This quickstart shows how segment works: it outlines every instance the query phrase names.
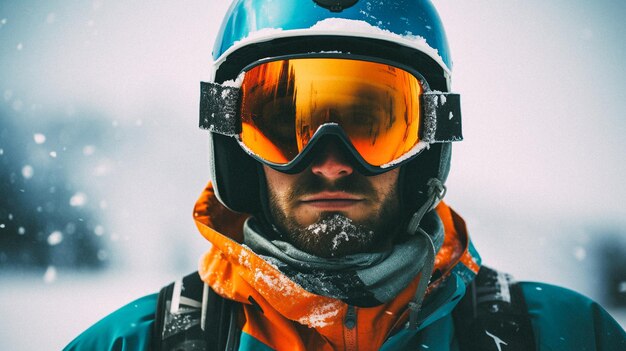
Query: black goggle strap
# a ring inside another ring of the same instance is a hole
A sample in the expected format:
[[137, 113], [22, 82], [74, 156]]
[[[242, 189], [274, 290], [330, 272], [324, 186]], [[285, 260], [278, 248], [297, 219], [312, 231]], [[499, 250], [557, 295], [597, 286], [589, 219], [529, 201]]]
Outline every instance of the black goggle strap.
[[[460, 94], [428, 91], [420, 95], [423, 119], [420, 140], [430, 143], [440, 143], [458, 141], [462, 140]], [[240, 88], [232, 87], [210, 82], [201, 82], [200, 112], [199, 127], [208, 131], [230, 136], [238, 135], [241, 131], [241, 120], [238, 114], [240, 102]]]
[[420, 96], [422, 109], [423, 119], [420, 140], [430, 143], [443, 143], [463, 140], [462, 132], [460, 94], [427, 91]]
[[209, 131], [229, 136], [233, 136], [238, 135], [241, 131], [241, 120], [238, 113], [240, 101], [240, 88], [225, 86], [220, 84], [207, 82], [201, 82], [200, 103], [200, 112], [199, 127]]

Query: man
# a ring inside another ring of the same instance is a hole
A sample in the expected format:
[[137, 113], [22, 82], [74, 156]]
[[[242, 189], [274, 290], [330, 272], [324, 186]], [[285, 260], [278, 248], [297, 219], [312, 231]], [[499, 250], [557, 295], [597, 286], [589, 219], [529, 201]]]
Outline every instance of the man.
[[238, 0], [230, 7], [214, 48], [215, 72], [213, 83], [202, 83], [200, 125], [211, 132], [212, 180], [195, 207], [194, 216], [199, 230], [213, 245], [200, 262], [199, 272], [117, 310], [68, 345], [67, 350], [486, 350], [626, 350], [626, 334], [600, 306], [573, 292], [545, 284], [513, 282], [509, 276], [481, 266], [481, 259], [471, 243], [462, 218], [442, 201], [450, 164], [451, 142], [462, 140], [459, 96], [449, 92], [451, 63], [443, 26], [428, 0], [401, 1], [313, 0]]

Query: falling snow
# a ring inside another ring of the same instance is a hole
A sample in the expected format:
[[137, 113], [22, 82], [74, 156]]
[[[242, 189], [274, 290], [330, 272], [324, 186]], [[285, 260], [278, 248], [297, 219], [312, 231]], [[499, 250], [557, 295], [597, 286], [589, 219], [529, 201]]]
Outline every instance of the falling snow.
[[99, 225], [94, 228], [94, 234], [98, 236], [102, 236], [105, 232], [104, 227], [100, 225]]
[[33, 136], [33, 140], [34, 140], [36, 144], [41, 144], [45, 143], [46, 139], [46, 137], [44, 134], [40, 133], [35, 133]]
[[28, 165], [27, 165], [23, 167], [21, 171], [22, 175], [25, 179], [31, 179], [34, 175], [34, 170], [32, 166]]
[[69, 202], [70, 206], [74, 207], [78, 207], [83, 206], [85, 205], [87, 201], [87, 197], [84, 193], [80, 192], [78, 192], [71, 197]]
[[59, 231], [54, 231], [49, 235], [47, 239], [47, 243], [51, 246], [55, 246], [59, 244], [63, 241], [63, 234]]
[[582, 261], [586, 258], [587, 254], [586, 250], [584, 247], [580, 246], [574, 249], [574, 256], [578, 261]]
[[48, 266], [43, 276], [43, 279], [45, 283], [53, 283], [57, 278], [57, 271], [55, 267], [53, 266]]

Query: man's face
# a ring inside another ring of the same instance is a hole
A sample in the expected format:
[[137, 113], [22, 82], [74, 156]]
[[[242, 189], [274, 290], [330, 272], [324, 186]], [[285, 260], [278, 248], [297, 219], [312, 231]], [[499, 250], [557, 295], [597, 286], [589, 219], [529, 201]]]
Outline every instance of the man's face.
[[347, 158], [341, 154], [334, 143], [329, 143], [321, 150], [320, 154], [307, 169], [296, 175], [284, 174], [264, 165], [270, 200], [270, 208], [274, 223], [290, 243], [302, 250], [321, 257], [338, 257], [353, 253], [378, 251], [387, 248], [395, 237], [399, 219], [399, 204], [397, 188], [399, 168], [376, 176], [367, 177], [359, 173], [347, 162]]

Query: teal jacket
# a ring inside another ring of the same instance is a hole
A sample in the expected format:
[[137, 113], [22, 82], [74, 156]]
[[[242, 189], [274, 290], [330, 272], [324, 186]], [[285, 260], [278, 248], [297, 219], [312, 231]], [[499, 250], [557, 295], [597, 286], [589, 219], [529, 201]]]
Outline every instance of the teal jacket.
[[[626, 350], [626, 334], [616, 321], [599, 305], [586, 297], [567, 289], [547, 284], [523, 282], [520, 284], [528, 307], [538, 351], [570, 350], [591, 351], [615, 351]], [[88, 351], [101, 350], [130, 351], [151, 349], [151, 339], [158, 294], [152, 294], [141, 298], [117, 310], [87, 330], [70, 343], [64, 350]], [[401, 332], [391, 337], [383, 346], [382, 350], [459, 350], [458, 341], [455, 336], [453, 320], [450, 312], [436, 317], [426, 328], [415, 332]], [[242, 332], [240, 350], [269, 350], [263, 344]], [[502, 350], [507, 351], [504, 345]]]

